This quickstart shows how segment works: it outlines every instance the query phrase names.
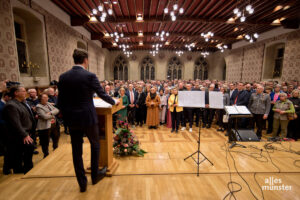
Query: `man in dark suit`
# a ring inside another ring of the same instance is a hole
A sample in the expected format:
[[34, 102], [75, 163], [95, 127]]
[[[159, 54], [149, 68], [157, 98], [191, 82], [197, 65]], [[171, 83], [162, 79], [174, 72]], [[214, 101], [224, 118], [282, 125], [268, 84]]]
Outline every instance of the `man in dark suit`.
[[249, 97], [248, 92], [244, 90], [244, 84], [242, 83], [238, 83], [237, 89], [233, 92], [230, 98], [230, 104], [233, 105], [243, 105], [248, 106], [249, 101]]
[[128, 121], [132, 126], [132, 128], [135, 128], [135, 115], [136, 107], [137, 97], [137, 93], [134, 91], [133, 86], [132, 84], [129, 84], [128, 91], [126, 92], [126, 96], [127, 96], [129, 101], [128, 112]]
[[111, 97], [106, 94], [100, 84], [98, 79], [95, 74], [87, 71], [88, 65], [88, 54], [83, 50], [79, 50], [75, 49], [73, 55], [75, 66], [70, 70], [62, 74], [59, 79], [58, 88], [59, 92], [58, 99], [58, 106], [62, 113], [63, 119], [69, 128], [71, 137], [73, 160], [76, 175], [80, 188], [80, 192], [86, 192], [87, 180], [83, 164], [82, 155], [82, 151], [83, 135], [85, 134], [88, 138], [91, 145], [91, 173], [92, 183], [95, 184], [99, 182], [106, 174], [106, 167], [99, 171], [98, 169], [99, 153], [100, 148], [99, 139], [98, 120], [95, 108], [93, 102], [93, 94], [95, 93], [105, 101], [113, 105], [116, 103], [119, 104], [119, 99], [115, 102]]
[[12, 100], [8, 101], [5, 106], [3, 110], [3, 118], [5, 122], [7, 133], [6, 137], [7, 139], [7, 151], [4, 160], [8, 162], [8, 167], [6, 172], [8, 173], [12, 167], [14, 173], [26, 173], [32, 169], [33, 165], [32, 158], [34, 146], [33, 145], [33, 141], [30, 135], [34, 126], [34, 119], [29, 107], [26, 103], [26, 92], [25, 87], [17, 86], [10, 89], [10, 93]]
[[147, 108], [145, 103], [146, 101], [146, 95], [143, 91], [143, 88], [140, 84], [138, 87], [136, 106], [136, 119], [137, 125], [138, 125], [142, 126], [144, 122], [144, 113], [146, 113]]
[[[245, 89], [244, 91], [244, 84], [240, 82], [239, 84], [238, 82], [237, 88], [232, 94], [230, 98], [230, 105], [244, 106], [248, 106], [249, 102], [249, 98], [250, 98], [248, 93]], [[245, 118], [241, 118], [237, 121], [241, 121], [238, 123], [240, 128], [246, 128], [247, 124], [247, 119]], [[229, 119], [228, 126], [228, 131], [226, 135], [228, 135], [229, 131], [231, 131], [231, 127], [234, 125], [232, 119]]]

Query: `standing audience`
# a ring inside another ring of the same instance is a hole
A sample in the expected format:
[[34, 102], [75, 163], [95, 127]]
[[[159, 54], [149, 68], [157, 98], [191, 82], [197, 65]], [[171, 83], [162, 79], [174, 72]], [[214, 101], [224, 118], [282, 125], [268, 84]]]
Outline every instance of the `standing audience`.
[[279, 96], [279, 101], [276, 101], [273, 108], [274, 113], [273, 126], [273, 137], [276, 137], [280, 126], [279, 138], [286, 138], [287, 136], [287, 128], [289, 120], [289, 116], [287, 115], [294, 114], [295, 110], [293, 104], [290, 100], [287, 99], [287, 94], [285, 93], [280, 93]]
[[32, 157], [34, 148], [32, 139], [30, 135], [34, 126], [34, 120], [32, 114], [29, 110], [28, 106], [25, 102], [26, 98], [26, 91], [24, 87], [20, 86], [15, 87], [10, 89], [12, 100], [8, 101], [5, 106], [3, 112], [3, 118], [5, 122], [7, 130], [7, 151], [5, 155], [4, 161], [9, 162], [4, 164], [6, 168], [4, 173], [7, 174], [11, 173], [10, 170], [12, 168], [14, 173], [27, 173], [33, 166]]
[[183, 107], [178, 106], [178, 92], [177, 88], [175, 88], [173, 89], [173, 93], [170, 97], [168, 101], [169, 111], [170, 109], [171, 114], [172, 124], [172, 128], [171, 132], [174, 132], [176, 129], [176, 133], [178, 133], [179, 125], [180, 121], [180, 117], [183, 111]]
[[57, 131], [56, 124], [57, 124], [55, 115], [56, 116], [59, 112], [59, 110], [50, 103], [48, 101], [48, 95], [46, 94], [42, 94], [40, 99], [40, 103], [37, 105], [36, 110], [37, 108], [38, 119], [37, 128], [39, 136], [40, 142], [44, 156], [44, 158], [48, 156], [49, 152], [49, 141], [50, 137], [51, 137], [53, 144], [53, 150], [55, 150], [58, 146], [59, 139], [60, 135]]
[[159, 123], [159, 111], [160, 99], [156, 92], [156, 88], [152, 87], [150, 90], [150, 95], [149, 93], [146, 99], [147, 111], [147, 119], [146, 123], [150, 130], [151, 128], [155, 129], [158, 127]]
[[164, 90], [161, 88], [159, 91], [160, 102], [159, 109], [159, 113], [160, 125], [165, 124], [166, 115], [167, 105], [167, 98], [165, 94], [164, 95]]
[[288, 137], [297, 140], [300, 138], [300, 93], [299, 95], [300, 91], [296, 89], [291, 92], [291, 97], [288, 99], [293, 103], [295, 111], [293, 119], [289, 121], [288, 128]]
[[256, 134], [260, 140], [262, 136], [263, 123], [268, 117], [269, 112], [271, 107], [270, 98], [268, 94], [264, 93], [263, 94], [264, 88], [264, 87], [260, 85], [258, 85], [256, 91], [256, 93], [252, 93], [252, 95], [251, 95], [248, 107], [251, 112], [253, 115], [253, 120], [256, 126], [257, 130]]

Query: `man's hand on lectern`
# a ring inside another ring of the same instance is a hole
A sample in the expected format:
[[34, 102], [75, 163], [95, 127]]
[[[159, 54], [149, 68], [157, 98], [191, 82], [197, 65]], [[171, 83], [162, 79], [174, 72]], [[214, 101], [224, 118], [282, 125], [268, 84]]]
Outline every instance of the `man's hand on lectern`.
[[115, 105], [117, 105], [121, 102], [120, 101], [119, 99], [115, 99]]

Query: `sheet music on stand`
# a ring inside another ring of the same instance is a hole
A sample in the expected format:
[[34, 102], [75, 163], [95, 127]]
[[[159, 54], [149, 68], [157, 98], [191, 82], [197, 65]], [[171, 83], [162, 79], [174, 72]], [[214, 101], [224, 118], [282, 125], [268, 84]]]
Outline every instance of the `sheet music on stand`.
[[218, 109], [223, 109], [224, 107], [223, 98], [223, 94], [222, 92], [214, 91], [209, 91], [209, 108]]
[[179, 91], [178, 94], [178, 100], [179, 106], [184, 107], [205, 108], [205, 92], [203, 91]]
[[228, 115], [251, 115], [251, 113], [246, 106], [238, 106], [235, 105], [231, 106], [225, 106], [225, 110]]
[[112, 105], [99, 98], [94, 98], [93, 100], [94, 102], [94, 106], [97, 108], [112, 108]]

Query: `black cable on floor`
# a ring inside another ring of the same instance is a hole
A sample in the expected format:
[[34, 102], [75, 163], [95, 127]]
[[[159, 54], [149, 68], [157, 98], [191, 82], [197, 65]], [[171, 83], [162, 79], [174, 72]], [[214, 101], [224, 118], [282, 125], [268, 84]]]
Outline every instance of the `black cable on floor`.
[[[223, 199], [224, 200], [225, 200], [228, 196], [230, 200], [232, 196], [235, 200], [236, 200], [235, 194], [233, 193], [236, 193], [242, 190], [242, 186], [239, 183], [232, 181], [232, 178], [231, 171], [228, 159], [228, 155], [229, 149], [227, 146], [226, 151], [226, 161], [229, 171], [230, 180], [227, 184], [227, 187], [229, 191], [229, 193], [227, 193]], [[234, 184], [240, 187], [239, 189], [235, 190], [233, 190], [234, 186]], [[230, 187], [231, 185], [231, 189]], [[225, 145], [226, 147], [226, 144]]]

